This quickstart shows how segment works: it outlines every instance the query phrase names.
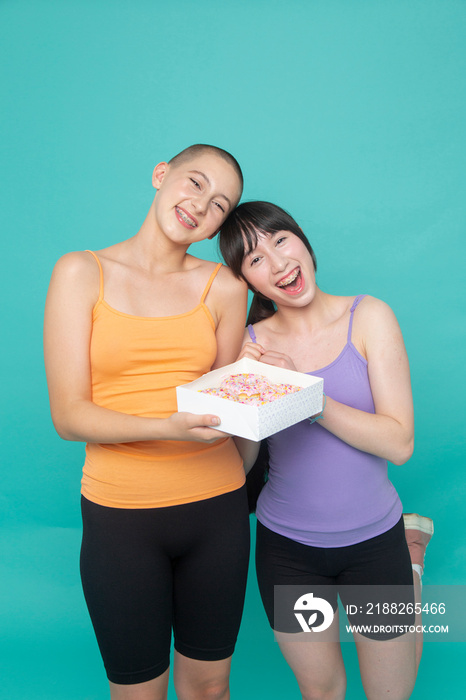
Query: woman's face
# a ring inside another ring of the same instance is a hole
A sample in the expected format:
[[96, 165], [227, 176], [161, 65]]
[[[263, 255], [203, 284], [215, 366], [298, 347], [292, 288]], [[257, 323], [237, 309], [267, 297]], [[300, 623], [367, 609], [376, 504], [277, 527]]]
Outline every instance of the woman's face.
[[242, 265], [241, 271], [244, 277], [253, 288], [264, 296], [272, 300], [278, 305], [300, 305], [310, 302], [314, 296], [315, 290], [315, 271], [310, 253], [302, 241], [294, 234], [289, 231], [280, 231], [270, 235], [258, 232], [258, 239], [257, 246], [249, 253], [245, 255]]
[[241, 195], [241, 185], [237, 174], [232, 166], [222, 158], [214, 154], [205, 153], [179, 165], [161, 163], [156, 166], [153, 176], [153, 183], [158, 191], [155, 201], [155, 212], [157, 224], [167, 237], [175, 243], [188, 244], [206, 239], [215, 235], [228, 214], [233, 209]]

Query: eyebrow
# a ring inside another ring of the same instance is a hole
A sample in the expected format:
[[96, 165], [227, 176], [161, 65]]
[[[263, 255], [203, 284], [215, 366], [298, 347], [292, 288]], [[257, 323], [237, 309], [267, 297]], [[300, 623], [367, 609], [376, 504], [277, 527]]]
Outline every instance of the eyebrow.
[[[196, 170], [192, 170], [191, 173], [194, 173], [202, 177], [210, 187], [211, 183], [207, 175], [201, 171]], [[224, 198], [227, 202], [231, 209], [232, 204], [230, 200], [227, 196], [223, 194], [219, 194], [218, 196]]]
[[260, 233], [263, 237], [272, 238], [281, 231], [264, 232], [266, 231], [258, 231], [256, 230], [253, 236], [248, 230], [245, 236], [243, 232], [243, 234], [250, 249], [244, 252], [244, 258], [254, 255], [259, 243]]

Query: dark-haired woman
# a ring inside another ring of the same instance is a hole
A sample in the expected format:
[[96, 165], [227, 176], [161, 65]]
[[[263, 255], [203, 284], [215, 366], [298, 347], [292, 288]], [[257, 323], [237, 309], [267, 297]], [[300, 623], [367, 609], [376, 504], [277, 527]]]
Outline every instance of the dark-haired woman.
[[[326, 399], [321, 414], [268, 438], [270, 458], [269, 478], [257, 502], [257, 574], [264, 607], [284, 655], [295, 674], [303, 697], [339, 700], [345, 696], [346, 676], [339, 642], [337, 592], [349, 611], [359, 610], [349, 621], [373, 625], [363, 633], [354, 632], [363, 684], [367, 698], [409, 698], [417, 676], [416, 635], [406, 629], [414, 625], [413, 569], [406, 538], [413, 539], [411, 550], [417, 553], [416, 586], [420, 587], [424, 551], [432, 529], [430, 520], [412, 515], [410, 531], [406, 537], [401, 502], [387, 475], [387, 460], [402, 466], [412, 455], [414, 435], [413, 410], [408, 361], [400, 329], [392, 311], [383, 301], [364, 295], [346, 297], [327, 294], [316, 285], [316, 260], [311, 246], [296, 222], [282, 209], [265, 201], [241, 204], [222, 226], [220, 245], [225, 260], [238, 278], [244, 278], [255, 293], [241, 356], [323, 377]], [[279, 597], [290, 591], [283, 586], [292, 586], [291, 593], [303, 585], [331, 604], [334, 614], [330, 628], [316, 635], [305, 632], [292, 607], [293, 599]], [[388, 603], [391, 616], [360, 614], [368, 601], [356, 597], [369, 589], [375, 597], [371, 603], [373, 613], [388, 611], [380, 605]], [[385, 601], [378, 598], [379, 587], [385, 586]]]

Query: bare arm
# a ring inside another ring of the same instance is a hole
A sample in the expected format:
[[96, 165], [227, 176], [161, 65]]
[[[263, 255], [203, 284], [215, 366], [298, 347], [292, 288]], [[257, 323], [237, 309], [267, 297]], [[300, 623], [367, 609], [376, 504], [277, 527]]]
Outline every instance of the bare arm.
[[414, 416], [408, 359], [399, 325], [391, 309], [384, 303], [376, 299], [368, 299], [359, 311], [358, 320], [364, 337], [370, 383], [375, 409], [375, 415], [352, 408], [328, 398], [321, 426], [356, 448], [387, 459], [397, 465], [404, 464], [412, 455], [414, 444]]
[[247, 475], [250, 470], [256, 461], [259, 451], [260, 445], [260, 441], [256, 442], [242, 437], [234, 436], [233, 438], [238, 451], [243, 461], [244, 470]]
[[218, 320], [216, 332], [217, 346], [217, 356], [212, 369], [221, 367], [236, 361], [241, 348], [247, 312], [247, 287], [244, 282], [235, 278], [229, 268], [222, 267], [216, 279], [212, 290], [215, 294], [214, 301]]
[[146, 418], [129, 415], [101, 407], [92, 402], [91, 393], [90, 345], [92, 326], [92, 311], [98, 297], [99, 283], [99, 270], [89, 253], [78, 252], [66, 255], [58, 261], [53, 272], [46, 301], [44, 329], [44, 354], [52, 417], [56, 430], [62, 438], [69, 440], [105, 443], [128, 442], [161, 439], [205, 441], [209, 442], [219, 439], [223, 434], [206, 426], [219, 424], [215, 416], [195, 416], [189, 413], [177, 413], [166, 419]]

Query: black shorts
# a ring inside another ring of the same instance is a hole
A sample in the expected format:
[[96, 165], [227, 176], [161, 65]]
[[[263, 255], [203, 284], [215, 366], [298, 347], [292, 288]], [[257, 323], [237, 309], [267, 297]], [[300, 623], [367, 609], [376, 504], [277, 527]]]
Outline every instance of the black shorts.
[[169, 666], [171, 634], [173, 628], [175, 648], [182, 654], [193, 659], [213, 661], [228, 658], [233, 652], [242, 615], [249, 557], [249, 520], [246, 490], [245, 486], [239, 489], [213, 498], [176, 506], [147, 509], [125, 509], [105, 507], [82, 498], [83, 536], [81, 555], [81, 575], [85, 597], [109, 680], [119, 684], [141, 683], [161, 675]]
[[376, 639], [393, 639], [405, 633], [406, 628], [414, 624], [414, 594], [412, 566], [405, 536], [403, 518], [397, 524], [383, 534], [353, 545], [333, 548], [321, 548], [302, 544], [274, 532], [258, 522], [256, 545], [256, 565], [259, 587], [264, 607], [271, 627], [276, 631], [293, 633], [303, 631], [295, 613], [294, 606], [300, 596], [312, 591], [313, 595], [328, 601], [334, 612], [338, 608], [338, 594], [352, 625], [370, 625], [372, 629], [362, 633], [366, 637]]

